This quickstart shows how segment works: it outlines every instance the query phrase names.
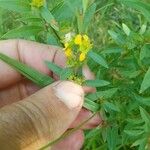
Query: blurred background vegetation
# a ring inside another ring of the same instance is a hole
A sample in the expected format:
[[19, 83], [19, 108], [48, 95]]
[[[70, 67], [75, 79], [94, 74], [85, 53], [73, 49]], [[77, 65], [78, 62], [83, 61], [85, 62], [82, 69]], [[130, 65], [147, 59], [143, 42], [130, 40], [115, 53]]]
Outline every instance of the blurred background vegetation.
[[[150, 0], [47, 0], [46, 8], [49, 10], [48, 14], [42, 13], [40, 9], [30, 7], [31, 0], [0, 0], [0, 39], [20, 38], [63, 47], [62, 46], [62, 38], [69, 32], [77, 32], [81, 31], [87, 34], [92, 39], [94, 47], [94, 51], [103, 57], [110, 68], [106, 68], [94, 62], [89, 57], [88, 64], [95, 73], [98, 79], [103, 79], [109, 81], [111, 84], [105, 87], [97, 88], [98, 93], [89, 95], [86, 97], [91, 99], [100, 105], [99, 111], [104, 123], [95, 129], [89, 131], [85, 131], [85, 142], [83, 150], [137, 150], [150, 150], [150, 89], [150, 32]], [[83, 11], [85, 7], [85, 12], [83, 17]], [[84, 2], [88, 4], [83, 6]], [[82, 20], [82, 28], [80, 27], [81, 23]]]

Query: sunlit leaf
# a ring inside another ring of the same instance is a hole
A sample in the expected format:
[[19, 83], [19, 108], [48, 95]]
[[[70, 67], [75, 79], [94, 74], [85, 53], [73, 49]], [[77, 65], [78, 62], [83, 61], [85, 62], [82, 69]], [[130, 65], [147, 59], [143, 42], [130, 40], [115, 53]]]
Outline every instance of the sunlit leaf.
[[130, 31], [129, 27], [125, 24], [124, 23], [122, 24], [123, 30], [127, 36], [129, 36], [131, 31]]
[[150, 66], [149, 68], [145, 75], [141, 85], [140, 92], [141, 93], [142, 93], [147, 89], [150, 87]]

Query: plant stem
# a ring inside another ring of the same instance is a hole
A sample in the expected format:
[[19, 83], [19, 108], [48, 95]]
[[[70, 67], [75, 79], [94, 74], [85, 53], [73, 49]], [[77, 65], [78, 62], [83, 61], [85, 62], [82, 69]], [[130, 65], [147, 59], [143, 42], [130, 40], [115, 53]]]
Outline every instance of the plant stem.
[[44, 150], [49, 147], [57, 143], [63, 139], [74, 133], [74, 132], [78, 130], [90, 120], [97, 114], [95, 112], [93, 115], [79, 125], [77, 127], [70, 130], [66, 132], [61, 136], [55, 140], [51, 142], [39, 149], [40, 150]]

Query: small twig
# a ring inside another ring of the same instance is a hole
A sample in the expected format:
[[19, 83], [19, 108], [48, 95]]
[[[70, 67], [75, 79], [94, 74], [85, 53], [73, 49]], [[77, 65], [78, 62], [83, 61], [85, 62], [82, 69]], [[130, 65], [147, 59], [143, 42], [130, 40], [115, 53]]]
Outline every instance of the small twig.
[[83, 122], [75, 128], [71, 129], [70, 130], [66, 132], [61, 136], [55, 140], [51, 142], [39, 149], [40, 150], [44, 150], [49, 147], [57, 143], [63, 139], [74, 133], [74, 132], [78, 130], [90, 120], [97, 114], [95, 112], [92, 116]]

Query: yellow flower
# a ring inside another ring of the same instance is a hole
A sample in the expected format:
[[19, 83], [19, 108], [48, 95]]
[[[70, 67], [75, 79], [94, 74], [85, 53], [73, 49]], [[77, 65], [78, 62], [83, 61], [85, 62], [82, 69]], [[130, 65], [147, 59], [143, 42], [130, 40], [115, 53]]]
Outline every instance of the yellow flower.
[[65, 48], [65, 53], [66, 57], [71, 57], [72, 56], [72, 52], [71, 48], [67, 48], [66, 50]]
[[85, 53], [81, 53], [79, 57], [79, 59], [81, 62], [85, 60], [86, 56], [86, 54]]
[[77, 45], [81, 45], [82, 43], [82, 37], [79, 33], [75, 38], [74, 43]]
[[43, 6], [45, 2], [45, 0], [32, 0], [31, 5], [34, 7], [38, 7], [38, 8]]
[[87, 42], [90, 42], [89, 37], [87, 35], [83, 35], [83, 39]]
[[69, 47], [69, 43], [65, 43], [64, 45], [66, 49], [67, 48]]

